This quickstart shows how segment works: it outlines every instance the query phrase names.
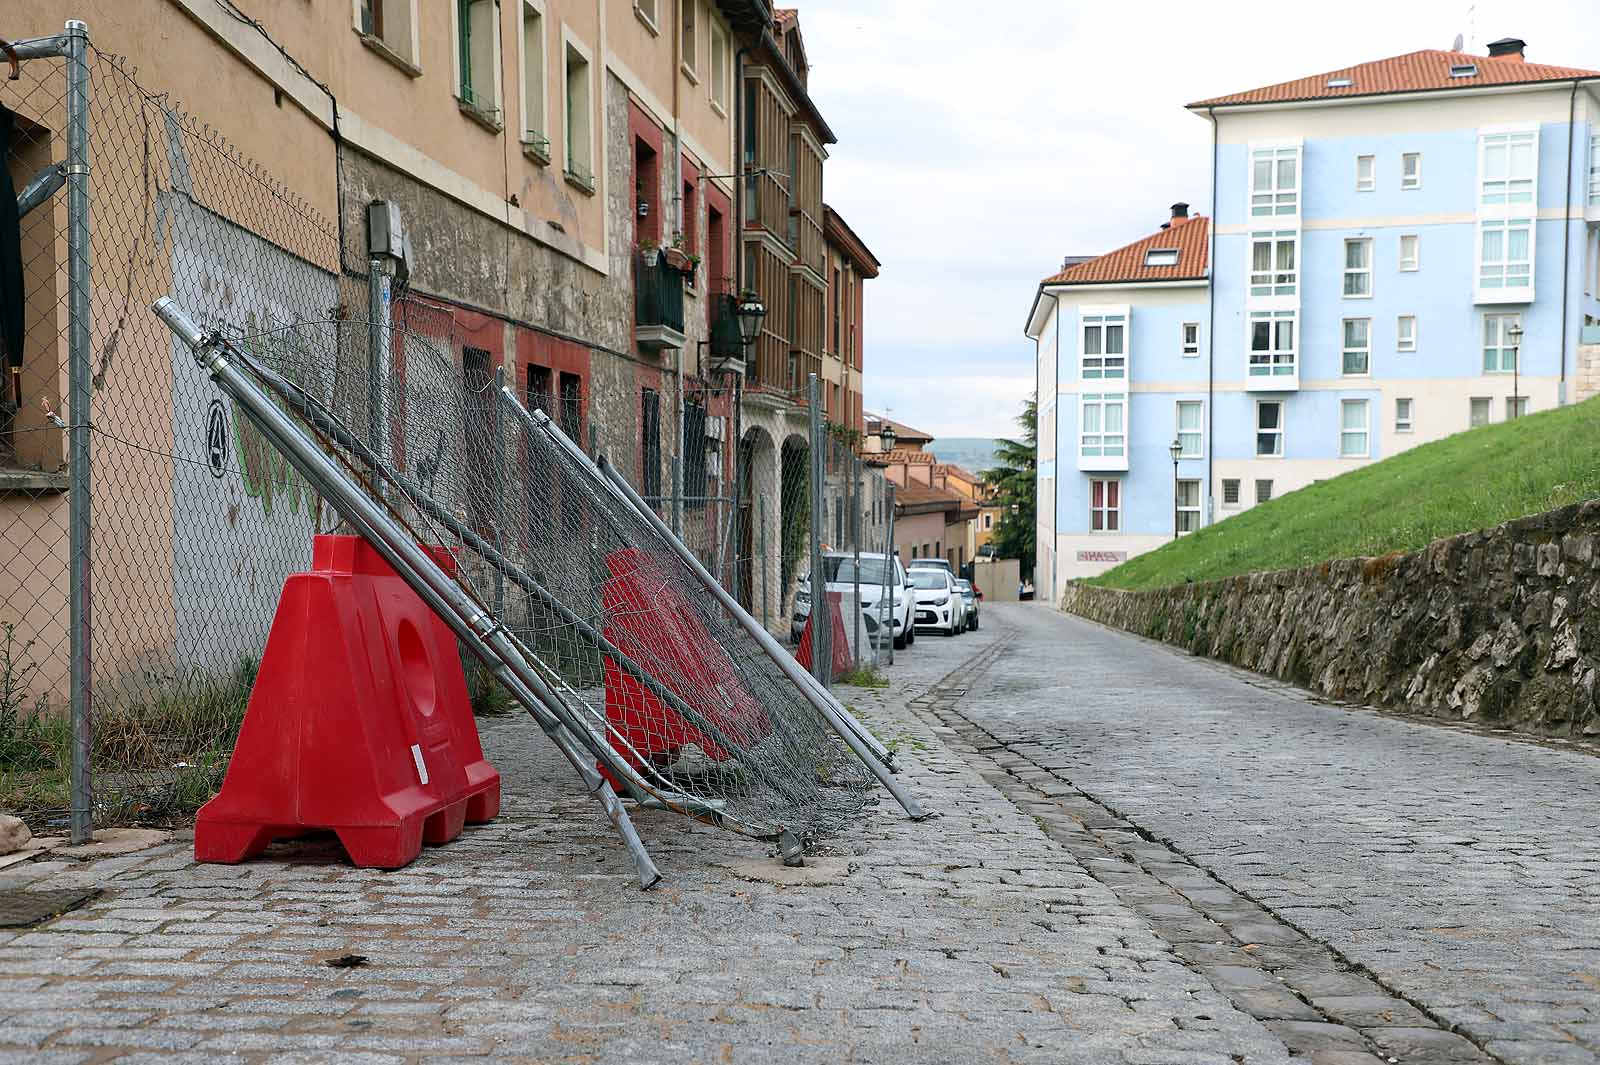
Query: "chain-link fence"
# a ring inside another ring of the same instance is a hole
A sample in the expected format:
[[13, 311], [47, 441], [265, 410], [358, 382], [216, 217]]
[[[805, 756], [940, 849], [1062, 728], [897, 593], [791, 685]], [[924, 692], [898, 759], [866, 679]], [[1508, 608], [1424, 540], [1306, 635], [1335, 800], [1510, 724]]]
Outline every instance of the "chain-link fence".
[[[709, 381], [656, 362], [640, 388], [637, 356], [551, 333], [585, 362], [583, 375], [523, 362], [464, 324], [461, 309], [408, 289], [376, 264], [371, 276], [344, 272], [339, 228], [162, 94], [143, 88], [121, 62], [75, 30], [20, 44], [21, 78], [0, 81], [6, 170], [20, 209], [21, 326], [3, 329], [7, 386], [0, 400], [0, 739], [0, 808], [24, 812], [38, 830], [178, 818], [209, 798], [225, 772], [285, 577], [310, 566], [313, 535], [337, 528], [337, 516], [239, 409], [213, 387], [148, 306], [163, 294], [258, 358], [328, 385], [325, 401], [359, 434], [393, 413], [372, 383], [422, 351], [447, 352], [476, 396], [501, 379], [525, 406], [541, 411], [592, 455], [604, 453], [717, 577], [772, 631], [787, 639], [795, 624], [814, 539], [834, 523], [828, 550], [881, 551], [887, 508], [876, 471], [849, 472], [854, 453], [824, 433], [830, 458], [814, 493], [809, 431], [742, 430], [739, 391], [727, 377]], [[597, 679], [594, 650], [546, 618], [529, 625], [529, 637], [575, 687]], [[527, 488], [519, 460], [459, 454], [496, 473], [466, 505], [474, 521]], [[445, 445], [421, 428], [406, 443], [416, 476], [441, 476]], [[855, 609], [845, 632], [864, 662], [882, 662], [889, 649]], [[573, 536], [571, 509], [549, 514], [557, 538]], [[313, 345], [318, 328], [338, 331], [339, 344]], [[476, 676], [474, 696], [495, 700], [494, 685]], [[484, 403], [481, 417], [505, 417], [499, 405]], [[502, 575], [488, 594], [509, 598]], [[538, 332], [529, 322], [493, 325]]]

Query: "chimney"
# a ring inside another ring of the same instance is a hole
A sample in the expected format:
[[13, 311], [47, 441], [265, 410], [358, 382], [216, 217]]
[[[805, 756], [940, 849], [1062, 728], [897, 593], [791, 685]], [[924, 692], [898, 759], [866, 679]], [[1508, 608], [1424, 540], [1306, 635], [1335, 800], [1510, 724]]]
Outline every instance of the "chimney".
[[1186, 220], [1189, 216], [1189, 204], [1185, 202], [1179, 202], [1171, 205], [1171, 219], [1173, 223], [1182, 220]]
[[1491, 42], [1488, 46], [1488, 53], [1490, 58], [1496, 58], [1516, 62], [1525, 62], [1524, 52], [1526, 47], [1526, 42], [1520, 39], [1507, 37]]

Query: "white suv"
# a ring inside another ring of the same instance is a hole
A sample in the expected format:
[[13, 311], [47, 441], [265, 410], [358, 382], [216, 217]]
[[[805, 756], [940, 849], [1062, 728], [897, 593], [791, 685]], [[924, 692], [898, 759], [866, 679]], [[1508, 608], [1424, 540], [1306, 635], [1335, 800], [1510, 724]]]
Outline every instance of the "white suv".
[[[864, 552], [859, 555], [860, 562], [859, 585], [864, 634], [877, 646], [884, 646], [885, 634], [879, 632], [881, 618], [879, 604], [885, 592], [885, 554]], [[899, 560], [895, 558], [887, 575], [891, 607], [883, 611], [895, 649], [903, 649], [914, 640], [914, 595]], [[854, 553], [824, 552], [822, 560], [828, 591], [853, 594], [858, 586]], [[812, 608], [812, 592], [810, 574], [800, 577], [791, 620], [791, 642], [799, 643]], [[852, 623], [846, 618], [847, 627]]]
[[917, 599], [915, 622], [917, 628], [937, 629], [950, 637], [965, 631], [966, 622], [964, 601], [956, 586], [954, 579], [948, 570], [933, 566], [915, 566], [909, 573]]

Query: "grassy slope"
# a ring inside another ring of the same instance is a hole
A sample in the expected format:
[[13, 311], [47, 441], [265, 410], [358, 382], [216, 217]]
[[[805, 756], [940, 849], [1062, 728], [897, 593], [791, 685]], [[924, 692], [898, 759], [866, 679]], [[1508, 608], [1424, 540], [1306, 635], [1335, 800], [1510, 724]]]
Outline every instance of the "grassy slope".
[[1118, 566], [1091, 583], [1138, 589], [1302, 566], [1337, 558], [1378, 555], [1419, 548], [1438, 538], [1481, 528], [1600, 495], [1600, 397], [1583, 403], [1460, 433], [1274, 499]]

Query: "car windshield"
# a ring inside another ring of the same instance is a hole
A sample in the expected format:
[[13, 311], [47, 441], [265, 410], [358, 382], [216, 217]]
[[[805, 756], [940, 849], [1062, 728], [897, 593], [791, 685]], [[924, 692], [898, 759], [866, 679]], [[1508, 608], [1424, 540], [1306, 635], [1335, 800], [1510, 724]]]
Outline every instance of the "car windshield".
[[849, 557], [824, 557], [823, 562], [826, 578], [829, 583], [840, 583], [849, 584], [858, 581], [863, 585], [881, 586], [886, 583], [886, 565], [882, 559], [860, 559], [858, 578], [856, 559]]
[[947, 588], [947, 575], [941, 570], [925, 568], [919, 568], [911, 571], [910, 577], [913, 587], [924, 590], [943, 590]]
[[963, 579], [956, 582], [958, 590], [964, 593], [971, 593], [973, 589], [971, 583], [968, 581]]

